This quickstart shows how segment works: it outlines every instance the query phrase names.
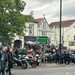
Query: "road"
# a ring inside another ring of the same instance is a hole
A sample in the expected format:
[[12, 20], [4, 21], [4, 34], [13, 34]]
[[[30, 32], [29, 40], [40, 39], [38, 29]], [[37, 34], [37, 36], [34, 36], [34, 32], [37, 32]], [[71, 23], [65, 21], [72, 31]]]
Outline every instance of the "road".
[[63, 65], [49, 64], [44, 65], [46, 64], [43, 64], [43, 65], [34, 69], [35, 68], [31, 69], [25, 69], [27, 70], [18, 69], [13, 69], [12, 71], [13, 75], [75, 75], [75, 65], [74, 64], [68, 65]]

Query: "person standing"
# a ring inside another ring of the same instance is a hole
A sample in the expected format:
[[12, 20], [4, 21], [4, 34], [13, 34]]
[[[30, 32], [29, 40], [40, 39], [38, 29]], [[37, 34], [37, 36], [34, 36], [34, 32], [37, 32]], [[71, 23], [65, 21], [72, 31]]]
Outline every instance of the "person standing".
[[0, 48], [0, 75], [5, 75], [5, 71], [7, 58], [5, 50], [2, 48], [2, 45]]
[[7, 57], [8, 67], [6, 71], [7, 74], [8, 72], [8, 75], [13, 75], [11, 74], [12, 62], [12, 52], [10, 50], [10, 46], [9, 48], [8, 46], [6, 51]]

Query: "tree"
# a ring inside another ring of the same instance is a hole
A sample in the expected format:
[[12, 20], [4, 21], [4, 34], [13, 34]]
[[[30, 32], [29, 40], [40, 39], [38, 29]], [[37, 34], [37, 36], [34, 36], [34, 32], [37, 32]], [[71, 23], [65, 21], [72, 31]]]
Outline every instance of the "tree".
[[23, 32], [25, 28], [25, 22], [29, 21], [33, 19], [31, 16], [23, 15], [20, 13], [23, 11], [26, 4], [24, 1], [18, 0], [0, 0], [0, 41], [5, 43], [9, 43], [13, 38], [13, 37], [16, 35], [14, 34], [23, 36], [24, 34], [24, 32]]

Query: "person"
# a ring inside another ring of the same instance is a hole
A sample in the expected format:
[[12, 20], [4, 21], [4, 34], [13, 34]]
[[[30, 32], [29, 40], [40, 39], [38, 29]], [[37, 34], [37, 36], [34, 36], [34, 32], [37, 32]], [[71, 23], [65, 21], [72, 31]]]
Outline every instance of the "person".
[[27, 52], [27, 56], [30, 58], [33, 58], [33, 49], [31, 48], [29, 48]]
[[5, 75], [6, 62], [7, 58], [5, 50], [2, 48], [2, 45], [0, 48], [0, 75]]
[[7, 47], [6, 51], [7, 55], [8, 68], [7, 67], [6, 73], [8, 73], [8, 75], [13, 75], [11, 74], [12, 62], [12, 50], [11, 52], [10, 47]]
[[69, 52], [66, 51], [64, 56], [64, 60], [65, 64], [70, 64], [70, 56]]

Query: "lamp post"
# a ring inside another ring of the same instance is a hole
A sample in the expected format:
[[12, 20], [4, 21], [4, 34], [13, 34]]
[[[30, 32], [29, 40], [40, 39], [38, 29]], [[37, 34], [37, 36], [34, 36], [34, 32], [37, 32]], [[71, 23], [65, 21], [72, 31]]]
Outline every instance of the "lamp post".
[[60, 25], [59, 26], [60, 30], [60, 34], [59, 38], [60, 38], [59, 42], [59, 46], [60, 52], [61, 54], [61, 45], [62, 41], [61, 36], [62, 38], [61, 34], [61, 30], [62, 22], [62, 0], [60, 0]]

